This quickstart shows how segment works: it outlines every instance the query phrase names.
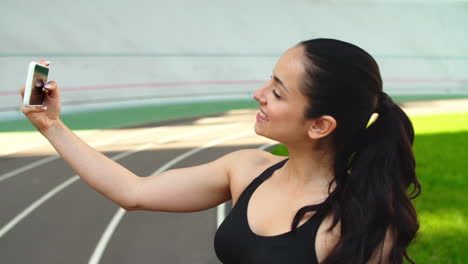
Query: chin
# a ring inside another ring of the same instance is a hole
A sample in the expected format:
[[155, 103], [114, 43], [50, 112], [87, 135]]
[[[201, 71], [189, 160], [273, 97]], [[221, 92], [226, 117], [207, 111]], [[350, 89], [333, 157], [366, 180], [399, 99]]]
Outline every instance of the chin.
[[254, 130], [257, 135], [262, 136], [263, 136], [263, 133], [262, 135], [261, 130], [262, 129], [258, 128], [257, 124], [254, 125]]
[[263, 137], [276, 141], [278, 141], [278, 139], [273, 137], [267, 133], [259, 127], [256, 125], [255, 124], [254, 129], [256, 134]]
[[257, 135], [267, 137], [267, 135], [265, 133], [264, 129], [256, 123], [255, 122], [254, 128], [255, 132]]

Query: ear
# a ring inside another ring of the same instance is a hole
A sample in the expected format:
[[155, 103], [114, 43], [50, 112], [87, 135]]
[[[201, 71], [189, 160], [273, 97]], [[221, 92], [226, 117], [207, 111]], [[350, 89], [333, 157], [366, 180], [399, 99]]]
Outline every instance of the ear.
[[336, 120], [331, 116], [325, 115], [318, 118], [311, 120], [308, 129], [308, 134], [309, 138], [314, 139], [318, 139], [323, 138], [327, 136], [335, 130], [336, 126]]

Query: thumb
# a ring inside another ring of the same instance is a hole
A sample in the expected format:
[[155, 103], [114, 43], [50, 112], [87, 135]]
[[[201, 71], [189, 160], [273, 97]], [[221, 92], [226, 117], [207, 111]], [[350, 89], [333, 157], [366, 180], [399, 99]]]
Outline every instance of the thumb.
[[48, 91], [48, 96], [55, 99], [55, 98], [59, 98], [60, 96], [59, 90], [55, 81], [50, 81], [44, 86], [44, 90]]

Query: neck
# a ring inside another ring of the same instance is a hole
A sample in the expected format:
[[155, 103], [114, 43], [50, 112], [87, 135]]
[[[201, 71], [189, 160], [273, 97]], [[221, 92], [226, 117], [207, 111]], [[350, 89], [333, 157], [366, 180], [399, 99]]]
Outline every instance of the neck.
[[310, 187], [319, 191], [328, 191], [329, 184], [334, 177], [333, 166], [333, 155], [327, 150], [309, 145], [303, 145], [301, 146], [288, 146], [289, 155], [289, 159], [283, 167], [281, 179], [284, 180], [286, 184], [293, 187], [302, 189], [304, 187], [310, 191]]

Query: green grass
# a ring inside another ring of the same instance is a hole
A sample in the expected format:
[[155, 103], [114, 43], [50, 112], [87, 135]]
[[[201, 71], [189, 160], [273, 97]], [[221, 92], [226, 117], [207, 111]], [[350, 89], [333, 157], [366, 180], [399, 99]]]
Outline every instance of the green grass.
[[[414, 202], [419, 218], [421, 226], [419, 234], [415, 241], [409, 248], [409, 255], [418, 263], [458, 263], [468, 263], [468, 253], [466, 245], [468, 238], [468, 183], [467, 179], [468, 159], [468, 113], [461, 114], [450, 114], [416, 117], [411, 118], [416, 131], [416, 135], [413, 149], [417, 163], [417, 174], [422, 186], [422, 194]], [[278, 155], [288, 155], [287, 150], [283, 145], [279, 145], [271, 151]]]

